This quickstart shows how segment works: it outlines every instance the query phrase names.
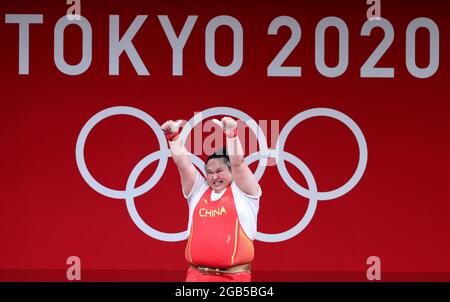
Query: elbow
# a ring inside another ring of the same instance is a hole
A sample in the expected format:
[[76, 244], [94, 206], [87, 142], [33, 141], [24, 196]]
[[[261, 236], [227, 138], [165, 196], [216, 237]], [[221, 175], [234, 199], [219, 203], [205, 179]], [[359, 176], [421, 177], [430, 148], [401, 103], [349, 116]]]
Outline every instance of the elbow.
[[175, 165], [176, 165], [178, 169], [182, 170], [187, 169], [191, 164], [191, 159], [185, 156], [172, 156], [173, 161]]
[[183, 161], [179, 161], [181, 162], [175, 162], [175, 164], [180, 171], [185, 171], [189, 169], [191, 163], [189, 162]]

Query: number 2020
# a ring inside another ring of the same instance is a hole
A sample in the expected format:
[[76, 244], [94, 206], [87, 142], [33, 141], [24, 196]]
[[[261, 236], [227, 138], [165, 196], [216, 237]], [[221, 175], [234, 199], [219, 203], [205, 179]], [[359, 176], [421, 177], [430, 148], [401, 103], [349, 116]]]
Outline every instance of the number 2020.
[[[335, 17], [326, 17], [319, 22], [315, 31], [315, 64], [317, 69], [323, 76], [332, 78], [340, 76], [345, 72], [348, 66], [349, 56], [349, 34], [347, 26], [342, 19]], [[421, 17], [413, 20], [409, 23], [406, 32], [406, 66], [411, 75], [418, 78], [427, 78], [433, 76], [439, 68], [439, 30], [435, 22], [428, 18]], [[269, 26], [268, 31], [268, 35], [276, 35], [280, 27], [286, 26], [291, 30], [291, 35], [289, 39], [270, 64], [267, 69], [267, 75], [275, 77], [301, 77], [302, 73], [302, 66], [281, 66], [300, 41], [301, 37], [301, 28], [298, 22], [294, 18], [287, 16], [281, 16], [274, 19]], [[379, 27], [384, 31], [384, 38], [362, 66], [360, 70], [360, 76], [363, 78], [394, 78], [394, 67], [375, 67], [378, 62], [392, 44], [394, 40], [394, 29], [391, 23], [386, 19], [383, 18], [378, 20], [367, 20], [363, 25], [361, 29], [361, 36], [369, 36], [374, 28]], [[334, 27], [338, 30], [339, 38], [339, 49], [338, 64], [335, 66], [328, 66], [325, 62], [325, 30], [330, 27]], [[416, 33], [419, 28], [423, 28], [427, 29], [430, 35], [429, 46], [429, 65], [423, 68], [418, 67], [416, 63]]]

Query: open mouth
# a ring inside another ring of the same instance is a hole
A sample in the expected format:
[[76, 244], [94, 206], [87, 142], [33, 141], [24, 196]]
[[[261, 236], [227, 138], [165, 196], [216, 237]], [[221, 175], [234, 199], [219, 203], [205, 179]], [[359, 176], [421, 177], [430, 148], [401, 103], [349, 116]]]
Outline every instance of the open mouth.
[[219, 186], [223, 184], [223, 181], [216, 181], [212, 183], [214, 184], [212, 185]]

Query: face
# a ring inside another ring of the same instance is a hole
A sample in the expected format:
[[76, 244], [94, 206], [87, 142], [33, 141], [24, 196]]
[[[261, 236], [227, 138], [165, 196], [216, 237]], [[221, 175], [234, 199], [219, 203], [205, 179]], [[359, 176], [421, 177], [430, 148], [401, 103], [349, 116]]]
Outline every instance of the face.
[[207, 178], [208, 185], [217, 193], [228, 187], [228, 186], [232, 181], [232, 175], [230, 170], [223, 159], [219, 158], [215, 158], [209, 160], [206, 166]]

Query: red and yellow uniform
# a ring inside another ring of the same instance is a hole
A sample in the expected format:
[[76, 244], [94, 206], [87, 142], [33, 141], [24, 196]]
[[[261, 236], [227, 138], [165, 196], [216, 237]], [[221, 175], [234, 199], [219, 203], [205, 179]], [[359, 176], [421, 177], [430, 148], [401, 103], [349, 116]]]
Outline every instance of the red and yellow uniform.
[[[185, 252], [186, 259], [192, 265], [188, 272], [187, 281], [250, 281], [250, 272], [218, 273], [213, 269], [227, 270], [251, 263], [254, 258], [253, 240], [256, 233], [256, 218], [259, 206], [259, 196], [251, 196], [241, 192], [234, 182], [219, 194], [214, 193], [199, 175], [188, 198], [190, 208], [189, 231], [189, 237]], [[212, 273], [205, 272], [195, 268], [204, 268], [211, 269]], [[201, 278], [202, 274], [206, 277]]]

